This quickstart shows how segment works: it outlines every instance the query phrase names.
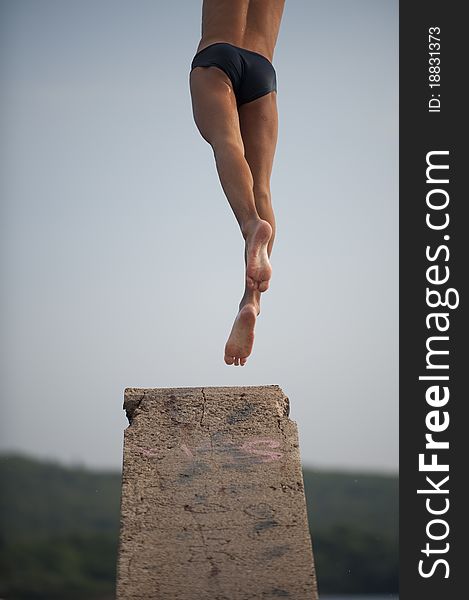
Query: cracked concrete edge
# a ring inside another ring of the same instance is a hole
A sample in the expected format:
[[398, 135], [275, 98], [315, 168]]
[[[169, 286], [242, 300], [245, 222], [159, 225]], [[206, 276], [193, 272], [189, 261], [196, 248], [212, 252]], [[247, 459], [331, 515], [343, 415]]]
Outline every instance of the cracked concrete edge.
[[206, 400], [205, 392], [212, 391], [215, 393], [229, 393], [230, 396], [252, 393], [265, 394], [268, 398], [272, 400], [272, 407], [280, 418], [288, 418], [290, 411], [290, 403], [288, 398], [283, 391], [278, 385], [266, 385], [262, 386], [240, 386], [236, 387], [232, 386], [168, 388], [137, 388], [127, 387], [124, 391], [124, 401], [123, 408], [126, 412], [130, 427], [131, 426], [139, 408], [145, 400], [155, 400], [162, 397], [162, 395], [174, 394], [174, 395], [200, 392], [205, 404]]

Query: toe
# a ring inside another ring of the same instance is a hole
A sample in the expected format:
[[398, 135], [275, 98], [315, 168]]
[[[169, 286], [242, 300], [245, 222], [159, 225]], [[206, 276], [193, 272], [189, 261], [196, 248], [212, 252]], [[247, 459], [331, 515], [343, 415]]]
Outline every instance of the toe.
[[239, 359], [240, 358], [236, 357], [234, 362], [235, 366], [239, 366]]
[[231, 365], [232, 365], [234, 361], [233, 362], [233, 357], [225, 355], [224, 359], [226, 364]]
[[240, 365], [243, 366], [246, 364], [247, 360], [247, 358], [241, 358], [240, 361]]

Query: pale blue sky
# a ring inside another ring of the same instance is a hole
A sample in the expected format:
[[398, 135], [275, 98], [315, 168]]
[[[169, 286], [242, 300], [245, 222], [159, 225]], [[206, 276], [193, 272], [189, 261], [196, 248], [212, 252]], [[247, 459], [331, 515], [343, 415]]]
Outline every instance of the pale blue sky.
[[291, 399], [291, 417], [298, 422], [303, 463], [313, 466], [397, 470], [398, 454], [398, 0], [287, 0], [274, 61], [277, 72], [280, 127], [272, 184], [278, 231], [272, 259], [274, 274], [270, 290], [264, 295], [253, 354], [243, 369], [223, 364], [223, 349], [243, 288], [243, 245], [237, 226], [217, 179], [211, 149], [198, 134], [192, 119], [188, 82], [189, 66], [199, 40], [201, 2], [187, 0], [174, 3], [152, 0], [3, 0], [0, 4], [1, 250], [2, 388], [1, 449], [21, 450], [70, 462], [103, 467], [120, 467], [125, 418], [121, 409], [124, 387], [148, 387], [279, 384]]

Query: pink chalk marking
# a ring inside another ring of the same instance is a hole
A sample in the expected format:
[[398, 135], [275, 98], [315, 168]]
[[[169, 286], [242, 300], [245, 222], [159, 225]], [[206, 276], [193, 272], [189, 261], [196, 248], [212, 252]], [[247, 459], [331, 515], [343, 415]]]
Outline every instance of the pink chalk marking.
[[181, 447], [184, 452], [189, 458], [193, 459], [194, 457], [192, 452], [184, 442], [182, 445], [181, 443]]
[[[262, 462], [271, 462], [277, 460], [283, 456], [283, 451], [275, 451], [272, 449], [280, 447], [280, 441], [268, 438], [255, 438], [243, 443], [240, 447], [240, 449], [251, 455], [259, 456]], [[208, 445], [197, 446], [193, 452], [188, 446], [188, 445], [184, 443], [179, 446], [189, 459], [194, 460], [195, 457], [194, 452], [196, 453], [200, 450], [205, 450], [209, 448]], [[235, 452], [235, 459], [232, 458], [235, 462], [241, 458], [236, 455], [236, 446], [230, 444], [222, 446], [224, 452]], [[147, 451], [146, 452], [147, 457], [152, 454]], [[256, 447], [260, 444], [264, 445], [264, 447]]]
[[241, 448], [246, 452], [252, 454], [256, 455], [261, 456], [263, 462], [271, 462], [277, 460], [283, 456], [283, 452], [276, 452], [268, 450], [264, 448], [256, 448], [255, 446], [258, 444], [265, 444], [271, 448], [277, 448], [280, 446], [280, 442], [276, 440], [272, 439], [264, 438], [259, 438], [244, 442]]
[[158, 450], [156, 449], [149, 449], [142, 447], [137, 447], [137, 448], [143, 456], [148, 457], [148, 458], [155, 457], [157, 456], [157, 452], [151, 451], [154, 450]]

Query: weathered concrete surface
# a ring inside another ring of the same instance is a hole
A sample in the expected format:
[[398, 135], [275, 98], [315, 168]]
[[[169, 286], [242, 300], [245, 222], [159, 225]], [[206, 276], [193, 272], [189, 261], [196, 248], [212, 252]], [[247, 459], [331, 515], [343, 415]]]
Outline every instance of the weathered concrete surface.
[[117, 600], [247, 600], [288, 598], [294, 600], [316, 600], [317, 596], [311, 545], [308, 528], [296, 424], [288, 419], [289, 401], [278, 386], [259, 387], [182, 388], [174, 389], [126, 389], [124, 406], [131, 425], [125, 431]]

